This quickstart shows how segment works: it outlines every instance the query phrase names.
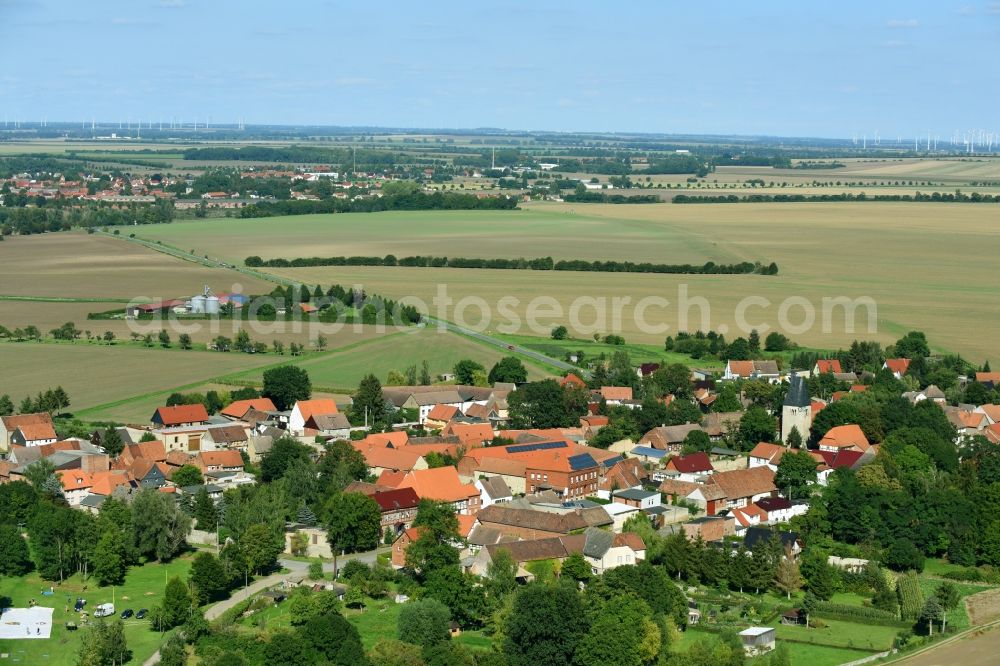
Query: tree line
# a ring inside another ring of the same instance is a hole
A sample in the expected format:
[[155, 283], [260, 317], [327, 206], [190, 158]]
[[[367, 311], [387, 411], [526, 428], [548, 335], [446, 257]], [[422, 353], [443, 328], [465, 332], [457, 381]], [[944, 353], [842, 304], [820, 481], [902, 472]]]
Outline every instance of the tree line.
[[801, 194], [756, 194], [740, 196], [734, 194], [726, 195], [694, 195], [678, 194], [673, 197], [672, 202], [680, 204], [748, 203], [836, 202], [941, 202], [964, 203], [1000, 203], [1000, 195], [976, 193], [967, 194], [957, 191], [953, 193], [936, 192], [928, 194], [919, 192], [915, 194], [882, 194], [870, 195], [863, 193], [847, 193], [807, 195]]
[[507, 259], [501, 258], [480, 258], [413, 256], [398, 258], [391, 254], [383, 257], [373, 256], [350, 256], [282, 258], [263, 259], [256, 255], [247, 257], [243, 263], [248, 267], [268, 267], [275, 268], [329, 266], [394, 266], [432, 268], [449, 267], [453, 268], [606, 272], [683, 274], [747, 274], [776, 275], [778, 271], [777, 263], [766, 264], [745, 262], [733, 264], [719, 264], [709, 261], [702, 265], [684, 264], [657, 264], [648, 262], [568, 260], [555, 261], [552, 257]]
[[479, 197], [472, 194], [439, 191], [430, 194], [419, 192], [397, 195], [348, 199], [333, 199], [322, 201], [283, 201], [254, 203], [240, 209], [240, 217], [249, 218], [291, 215], [385, 211], [396, 210], [510, 210], [517, 207], [517, 199], [512, 197], [498, 196]]

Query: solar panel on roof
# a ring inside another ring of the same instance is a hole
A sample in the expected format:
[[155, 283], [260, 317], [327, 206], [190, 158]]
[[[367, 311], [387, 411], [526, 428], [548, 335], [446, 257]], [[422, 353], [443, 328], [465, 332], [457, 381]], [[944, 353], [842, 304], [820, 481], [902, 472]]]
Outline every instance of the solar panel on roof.
[[579, 470], [597, 466], [597, 464], [593, 457], [589, 453], [585, 453], [569, 457], [568, 460], [572, 470], [576, 471]]
[[519, 445], [506, 446], [506, 450], [510, 453], [518, 453], [552, 449], [559, 448], [566, 448], [567, 444], [563, 441], [555, 441], [551, 442], [543, 442]]

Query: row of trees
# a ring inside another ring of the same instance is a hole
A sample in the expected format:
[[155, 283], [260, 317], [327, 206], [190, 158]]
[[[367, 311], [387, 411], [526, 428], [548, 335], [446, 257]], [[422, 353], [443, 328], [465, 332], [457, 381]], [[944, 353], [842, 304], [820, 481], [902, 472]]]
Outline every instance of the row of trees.
[[247, 267], [304, 267], [327, 266], [394, 266], [432, 268], [450, 267], [455, 268], [527, 270], [687, 274], [743, 274], [756, 273], [766, 275], [777, 275], [777, 265], [746, 262], [735, 264], [718, 264], [709, 261], [702, 265], [682, 264], [657, 264], [646, 262], [637, 263], [626, 261], [553, 260], [552, 257], [503, 259], [420, 256], [397, 257], [391, 254], [383, 257], [366, 256], [301, 257], [292, 259], [274, 258], [265, 260], [258, 256], [247, 257], [244, 262]]

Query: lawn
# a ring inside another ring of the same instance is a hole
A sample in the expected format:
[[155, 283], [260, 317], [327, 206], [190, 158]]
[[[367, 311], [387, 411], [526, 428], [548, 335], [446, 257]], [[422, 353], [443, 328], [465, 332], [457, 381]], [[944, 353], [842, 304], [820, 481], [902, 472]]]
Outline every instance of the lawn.
[[889, 648], [900, 629], [896, 627], [879, 626], [821, 618], [810, 618], [821, 622], [827, 626], [822, 628], [782, 625], [779, 620], [770, 624], [777, 627], [777, 638], [826, 646], [874, 651], [881, 651]]
[[[65, 628], [66, 621], [79, 621], [79, 614], [73, 612], [72, 605], [75, 598], [82, 597], [88, 601], [86, 608], [91, 613], [98, 604], [114, 601], [117, 613], [127, 608], [150, 608], [159, 603], [168, 577], [176, 576], [187, 577], [191, 559], [184, 557], [165, 564], [153, 563], [130, 569], [124, 584], [117, 587], [97, 587], [93, 579], [85, 582], [77, 574], [60, 584], [41, 580], [35, 573], [19, 578], [4, 578], [0, 583], [0, 594], [11, 599], [13, 607], [26, 607], [30, 598], [42, 605], [54, 606], [52, 635], [48, 640], [16, 640], [0, 641], [0, 652], [10, 652], [12, 662], [31, 664], [75, 665], [82, 631], [70, 631]], [[148, 620], [137, 620], [133, 618], [124, 622], [128, 646], [133, 652], [133, 663], [141, 663], [157, 649], [161, 642], [161, 634], [150, 630]], [[51, 584], [56, 594], [50, 597], [41, 595], [41, 590], [47, 590]], [[69, 598], [69, 612], [65, 612]]]
[[[314, 387], [334, 391], [342, 390], [353, 392], [362, 378], [372, 372], [384, 383], [389, 372], [395, 370], [402, 372], [410, 365], [417, 365], [419, 371], [422, 360], [426, 360], [433, 378], [442, 373], [451, 373], [456, 362], [468, 358], [480, 363], [488, 370], [503, 357], [501, 351], [478, 343], [457, 334], [439, 331], [435, 327], [405, 330], [353, 347], [349, 350], [318, 355], [292, 361], [296, 365], [308, 371]], [[236, 379], [260, 381], [262, 373], [259, 369], [233, 375]], [[546, 376], [543, 371], [530, 363], [525, 363], [531, 380]]]
[[[517, 211], [426, 211], [190, 221], [140, 228], [140, 236], [240, 262], [246, 257], [414, 254], [503, 257], [535, 256], [685, 263], [751, 261], [778, 262], [778, 276], [716, 275], [674, 275], [364, 267], [325, 267], [269, 270], [311, 284], [362, 284], [370, 291], [396, 297], [415, 295], [429, 304], [443, 284], [454, 300], [478, 295], [494, 307], [503, 295], [521, 300], [511, 308], [523, 321], [529, 299], [549, 295], [564, 307], [563, 315], [549, 318], [547, 325], [568, 324], [568, 307], [577, 297], [603, 298], [610, 313], [612, 297], [631, 298], [623, 307], [622, 334], [631, 342], [660, 343], [668, 330], [728, 327], [730, 338], [739, 329], [735, 308], [748, 295], [767, 299], [770, 304], [750, 307], [744, 319], [759, 328], [778, 326], [778, 306], [791, 295], [809, 300], [817, 322], [802, 333], [793, 328], [804, 320], [801, 306], [791, 308], [784, 331], [802, 345], [821, 348], [846, 347], [855, 337], [874, 338], [888, 344], [910, 329], [926, 330], [935, 349], [956, 351], [979, 363], [995, 350], [981, 331], [1000, 324], [1000, 311], [982, 305], [1000, 286], [991, 249], [1000, 241], [1000, 229], [991, 223], [995, 212], [990, 206], [920, 203], [827, 203], [700, 205], [580, 205], [532, 203]], [[870, 298], [877, 304], [876, 332], [869, 334], [866, 310], [858, 310], [855, 331], [846, 330], [842, 307], [827, 317], [828, 330], [823, 330], [823, 298]], [[708, 326], [703, 325], [699, 306], [688, 308], [690, 320], [682, 320], [680, 287], [687, 287], [688, 298], [703, 297], [709, 301]], [[648, 324], [669, 324], [670, 329], [639, 326], [634, 309], [639, 300], [650, 295], [667, 299], [670, 306], [653, 305], [644, 312]], [[613, 332], [610, 317], [597, 326], [601, 333]], [[592, 316], [585, 310], [580, 320], [588, 322]]]
[[[788, 650], [792, 664], [796, 666], [803, 664], [810, 666], [837, 666], [871, 655], [871, 651], [815, 644], [793, 642], [781, 639], [780, 633], [777, 645], [785, 645]], [[696, 630], [689, 630], [682, 633], [680, 642], [670, 649], [674, 652], [682, 652], [688, 650], [695, 642], [706, 642], [713, 643], [719, 640], [719, 634]], [[766, 655], [756, 660], [752, 660], [747, 663], [751, 664], [766, 660]]]

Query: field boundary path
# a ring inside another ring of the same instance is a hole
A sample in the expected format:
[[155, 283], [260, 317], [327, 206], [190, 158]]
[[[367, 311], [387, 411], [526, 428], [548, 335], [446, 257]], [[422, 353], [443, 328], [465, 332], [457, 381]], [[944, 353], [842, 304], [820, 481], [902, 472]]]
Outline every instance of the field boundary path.
[[[291, 574], [298, 573], [305, 573], [308, 569], [309, 563], [296, 560], [279, 559], [279, 564], [290, 571], [276, 573], [257, 580], [252, 584], [236, 591], [228, 598], [218, 602], [205, 610], [204, 615], [207, 621], [211, 621], [216, 619], [239, 603], [251, 597], [256, 594], [280, 583]], [[337, 560], [338, 567], [342, 567], [342, 563], [355, 560], [371, 565], [375, 563], [378, 555], [389, 552], [390, 547], [382, 547], [375, 550], [341, 556]], [[143, 666], [153, 666], [159, 663], [160, 659], [159, 649], [143, 662]], [[333, 562], [324, 562], [323, 570], [327, 573], [333, 573]]]
[[[563, 371], [571, 371], [580, 375], [585, 379], [589, 378], [589, 372], [569, 363], [534, 350], [499, 339], [425, 314], [424, 319], [429, 323], [488, 345], [512, 352]], [[112, 238], [136, 243], [158, 252], [164, 253], [183, 260], [195, 262], [208, 267], [229, 269], [261, 280], [284, 285], [299, 284], [294, 280], [215, 260], [193, 254], [171, 246], [134, 237], [125, 237], [97, 230], [95, 233]]]
[[424, 319], [430, 324], [439, 326], [448, 330], [509, 352], [514, 352], [534, 360], [554, 367], [560, 370], [576, 372], [585, 379], [589, 377], [589, 372], [569, 363], [523, 346], [514, 344], [467, 328], [462, 327], [447, 321], [424, 315]]

